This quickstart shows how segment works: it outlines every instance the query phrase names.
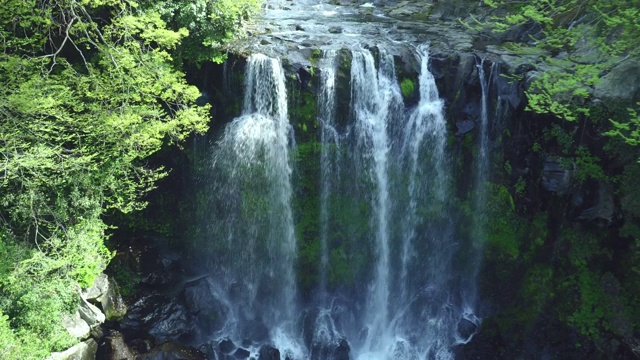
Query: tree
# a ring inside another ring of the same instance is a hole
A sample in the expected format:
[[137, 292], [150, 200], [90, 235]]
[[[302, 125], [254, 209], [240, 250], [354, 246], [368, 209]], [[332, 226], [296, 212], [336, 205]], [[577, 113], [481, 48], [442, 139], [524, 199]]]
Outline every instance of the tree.
[[[490, 22], [478, 22], [476, 29], [487, 28], [497, 32], [511, 31], [515, 28], [523, 29], [521, 41], [505, 45], [524, 54], [537, 54], [540, 73], [531, 83], [526, 93], [528, 100], [528, 109], [540, 113], [548, 113], [569, 121], [575, 121], [590, 114], [590, 106], [587, 100], [591, 97], [593, 87], [600, 81], [601, 77], [622, 61], [640, 56], [637, 39], [640, 34], [640, 0], [535, 0], [526, 2], [506, 0], [484, 0], [485, 4], [497, 9], [502, 15], [493, 16]], [[629, 143], [635, 145], [640, 141], [638, 109], [640, 104], [629, 104], [628, 118], [612, 120], [613, 130], [608, 134], [621, 136]]]
[[220, 63], [226, 59], [225, 43], [238, 37], [244, 35], [244, 24], [259, 11], [262, 0], [161, 0], [159, 1], [148, 1], [145, 5], [161, 14], [163, 20], [167, 22], [170, 28], [177, 30], [183, 27], [189, 31], [189, 36], [179, 44], [178, 54], [181, 59], [188, 60], [199, 64], [204, 61], [212, 61]]
[[3, 359], [21, 359], [40, 358], [73, 343], [60, 324], [61, 315], [75, 309], [77, 285], [88, 286], [105, 267], [112, 255], [103, 243], [108, 226], [102, 218], [110, 211], [128, 212], [145, 207], [142, 197], [165, 172], [162, 168], [150, 168], [144, 160], [168, 142], [179, 142], [193, 132], [205, 132], [208, 122], [208, 108], [192, 106], [200, 92], [185, 82], [184, 74], [177, 69], [171, 55], [190, 32], [184, 28], [168, 28], [159, 11], [130, 0], [5, 0], [0, 5], [0, 80], [4, 86], [0, 89], [0, 216], [0, 328], [3, 346], [0, 355]]

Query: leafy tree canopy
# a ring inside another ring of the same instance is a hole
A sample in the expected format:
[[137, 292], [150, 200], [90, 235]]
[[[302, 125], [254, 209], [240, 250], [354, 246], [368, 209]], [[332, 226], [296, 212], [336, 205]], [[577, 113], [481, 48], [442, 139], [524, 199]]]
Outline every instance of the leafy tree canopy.
[[[548, 113], [569, 121], [575, 121], [582, 117], [591, 115], [586, 100], [590, 98], [593, 88], [607, 72], [626, 59], [640, 57], [640, 49], [637, 45], [637, 40], [640, 35], [640, 0], [534, 0], [530, 1], [496, 0], [484, 0], [485, 4], [495, 8], [498, 14], [487, 22], [477, 22], [475, 29], [488, 28], [498, 33], [520, 29], [522, 34], [521, 41], [506, 45], [524, 54], [539, 54], [539, 75], [532, 81], [527, 92], [528, 109], [540, 113]], [[612, 119], [613, 129], [609, 134], [621, 136], [629, 143], [635, 145], [640, 141], [640, 118], [637, 111], [640, 104], [630, 104], [627, 117], [623, 119]]]
[[88, 286], [113, 256], [103, 243], [108, 226], [102, 219], [110, 211], [128, 212], [145, 207], [142, 197], [165, 172], [147, 165], [145, 159], [166, 143], [183, 141], [190, 133], [207, 131], [208, 108], [191, 106], [200, 94], [196, 88], [187, 84], [175, 58], [193, 56], [194, 61], [221, 59], [219, 45], [236, 35], [241, 24], [258, 6], [257, 0], [183, 1], [79, 0], [3, 0], [0, 4], [0, 120], [0, 298], [0, 359], [23, 359], [42, 358], [52, 350], [59, 350], [75, 341], [67, 335], [60, 322], [61, 316], [75, 309], [77, 285]]

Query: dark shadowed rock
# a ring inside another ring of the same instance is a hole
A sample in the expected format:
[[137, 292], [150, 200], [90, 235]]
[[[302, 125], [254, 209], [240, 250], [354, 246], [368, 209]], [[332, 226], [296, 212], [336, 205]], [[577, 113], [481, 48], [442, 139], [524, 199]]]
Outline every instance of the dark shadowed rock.
[[206, 355], [195, 349], [173, 342], [166, 342], [152, 349], [149, 353], [141, 355], [137, 358], [140, 360], [207, 360]]
[[279, 350], [269, 345], [264, 345], [260, 348], [259, 353], [259, 355], [258, 360], [279, 360], [281, 359]]
[[250, 353], [248, 350], [241, 348], [239, 348], [234, 352], [233, 357], [237, 359], [246, 359], [250, 357]]
[[[612, 220], [615, 209], [613, 187], [609, 184], [603, 182], [599, 182], [595, 188], [595, 193], [590, 202], [590, 206], [587, 208], [582, 210], [576, 219], [586, 221], [592, 221], [598, 219], [606, 221], [608, 224]], [[576, 201], [572, 201], [572, 203], [578, 202], [576, 198]]]
[[215, 331], [222, 329], [228, 316], [230, 309], [219, 299], [219, 295], [215, 288], [215, 283], [213, 279], [209, 277], [203, 277], [186, 283], [182, 295], [185, 301], [185, 305], [189, 312], [195, 320], [199, 328], [205, 334], [210, 334]]
[[458, 334], [463, 341], [468, 341], [477, 331], [477, 325], [471, 321], [464, 318], [458, 322], [457, 329]]
[[219, 350], [223, 353], [226, 354], [231, 354], [235, 349], [236, 351], [237, 347], [233, 342], [233, 341], [229, 339], [225, 339], [221, 341], [220, 341], [218, 345]]
[[335, 349], [333, 353], [333, 360], [350, 360], [350, 347], [348, 341], [345, 339], [341, 339], [338, 346]]
[[462, 120], [456, 122], [457, 131], [455, 135], [459, 137], [463, 135], [472, 131], [475, 127], [475, 122], [471, 120]]
[[109, 334], [105, 339], [105, 352], [106, 359], [111, 360], [135, 360], [135, 355], [128, 345], [125, 341], [122, 334], [119, 332], [114, 330], [110, 330]]
[[543, 168], [542, 185], [545, 190], [559, 195], [563, 195], [567, 193], [570, 187], [571, 181], [571, 171], [567, 169], [565, 165], [561, 163], [564, 160], [555, 157], [549, 156], [544, 159]]
[[595, 87], [594, 95], [599, 98], [609, 100], [631, 100], [640, 98], [640, 62], [636, 59], [630, 59], [621, 63], [614, 68], [606, 75], [602, 79]]
[[140, 299], [132, 306], [127, 314], [122, 320], [120, 324], [122, 330], [126, 337], [137, 338], [146, 333], [152, 336], [159, 341], [174, 340], [193, 331], [194, 323], [190, 317], [186, 308], [182, 305], [163, 295], [157, 294], [151, 294]]

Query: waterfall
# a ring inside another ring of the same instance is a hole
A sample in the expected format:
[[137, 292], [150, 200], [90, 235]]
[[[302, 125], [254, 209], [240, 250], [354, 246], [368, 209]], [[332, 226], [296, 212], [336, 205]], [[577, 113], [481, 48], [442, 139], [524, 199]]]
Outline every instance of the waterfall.
[[[350, 68], [340, 65], [337, 51], [325, 51], [318, 63], [317, 91], [317, 138], [310, 139], [319, 143], [319, 166], [307, 173], [297, 172], [294, 180], [288, 152], [295, 145], [291, 138], [284, 73], [280, 61], [258, 54], [249, 57], [245, 75], [245, 94], [242, 114], [226, 126], [225, 133], [215, 145], [212, 217], [209, 232], [218, 254], [214, 266], [229, 292], [224, 301], [232, 310], [224, 335], [241, 341], [257, 322], [269, 329], [270, 342], [290, 359], [330, 359], [350, 349], [352, 358], [372, 360], [453, 359], [452, 346], [469, 338], [458, 335], [459, 322], [464, 318], [478, 325], [472, 311], [475, 301], [474, 279], [460, 279], [466, 275], [454, 267], [454, 258], [468, 249], [461, 249], [456, 211], [451, 200], [454, 194], [444, 102], [440, 97], [433, 74], [429, 70], [429, 47], [418, 46], [416, 56], [419, 63], [419, 98], [416, 105], [406, 109], [396, 73], [394, 57], [381, 48], [376, 59], [369, 49], [352, 50]], [[295, 269], [299, 266], [294, 225], [303, 229], [300, 262], [307, 261], [305, 271], [316, 272], [300, 288], [310, 292], [297, 294]], [[319, 196], [301, 209], [307, 217], [294, 224], [292, 200], [304, 202], [305, 198], [294, 198], [292, 181], [306, 181], [295, 196]], [[350, 88], [337, 86], [339, 77], [350, 77]], [[306, 300], [305, 307], [298, 310], [298, 298]], [[479, 155], [477, 172], [487, 174], [479, 167], [484, 155]], [[305, 165], [316, 164], [312, 158], [304, 157]], [[483, 107], [482, 118], [488, 113]]]
[[474, 284], [479, 270], [482, 259], [482, 253], [485, 234], [485, 227], [486, 219], [481, 215], [487, 200], [487, 184], [489, 180], [490, 168], [490, 157], [489, 159], [490, 145], [489, 132], [490, 126], [488, 96], [490, 82], [493, 77], [494, 71], [496, 64], [492, 64], [488, 78], [484, 70], [484, 59], [476, 63], [481, 91], [481, 109], [478, 132], [478, 153], [475, 166], [474, 197], [473, 202], [475, 211], [479, 215], [475, 218], [474, 231], [475, 238], [472, 245], [473, 257], [473, 274], [469, 278], [471, 283], [467, 301], [467, 307], [470, 311], [475, 305], [477, 296]]
[[327, 289], [327, 271], [329, 264], [329, 248], [328, 244], [329, 220], [329, 195], [339, 180], [338, 150], [340, 145], [338, 132], [335, 127], [335, 120], [336, 102], [335, 104], [337, 55], [336, 51], [326, 51], [320, 64], [321, 70], [321, 87], [318, 99], [318, 118], [320, 126], [321, 147], [321, 165], [320, 222], [320, 236], [321, 258], [319, 274], [319, 294], [325, 297]]
[[215, 208], [218, 220], [213, 222], [213, 246], [224, 246], [223, 256], [218, 259], [218, 271], [227, 278], [227, 283], [235, 285], [234, 323], [241, 323], [246, 320], [261, 320], [273, 328], [291, 322], [297, 314], [296, 307], [296, 285], [293, 265], [296, 257], [296, 243], [291, 205], [292, 190], [291, 183], [291, 168], [288, 154], [290, 126], [288, 121], [287, 102], [284, 73], [279, 61], [256, 53], [248, 59], [243, 113], [226, 127], [223, 137], [217, 142], [213, 164]]
[[[415, 255], [414, 242], [417, 235], [417, 228], [420, 220], [417, 213], [418, 201], [430, 201], [434, 203], [443, 203], [448, 195], [446, 187], [446, 178], [450, 175], [445, 168], [446, 124], [443, 113], [444, 102], [439, 98], [434, 77], [428, 69], [429, 57], [427, 46], [420, 46], [418, 50], [418, 57], [421, 63], [419, 83], [420, 100], [417, 106], [412, 112], [403, 129], [402, 157], [408, 166], [408, 205], [406, 209], [406, 214], [403, 218], [401, 284], [400, 294], [402, 302], [406, 302], [410, 288], [414, 285], [409, 282], [408, 271], [418, 260]], [[419, 166], [419, 160], [425, 156], [431, 157], [430, 173], [425, 173], [425, 169]], [[446, 269], [431, 269], [437, 272]]]
[[352, 110], [355, 118], [354, 123], [357, 140], [356, 150], [360, 158], [360, 169], [368, 175], [373, 187], [371, 201], [377, 264], [374, 271], [374, 277], [367, 306], [367, 323], [368, 331], [367, 338], [363, 347], [364, 351], [376, 351], [380, 339], [385, 336], [389, 323], [390, 236], [389, 231], [390, 205], [388, 167], [390, 146], [387, 131], [387, 122], [391, 115], [395, 105], [402, 103], [400, 92], [393, 73], [393, 58], [382, 53], [380, 57], [380, 69], [377, 73], [372, 53], [364, 51], [352, 51], [351, 83], [352, 91]]

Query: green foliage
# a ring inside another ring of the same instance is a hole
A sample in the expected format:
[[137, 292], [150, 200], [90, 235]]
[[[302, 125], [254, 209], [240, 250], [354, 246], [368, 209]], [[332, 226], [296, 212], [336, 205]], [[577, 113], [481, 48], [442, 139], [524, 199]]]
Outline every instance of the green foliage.
[[554, 124], [550, 127], [544, 129], [543, 134], [544, 138], [546, 142], [554, 142], [557, 147], [562, 155], [569, 155], [571, 148], [573, 144], [573, 134], [565, 130], [558, 124]]
[[553, 297], [553, 269], [549, 266], [542, 264], [533, 264], [527, 271], [522, 287], [522, 297], [527, 300], [527, 304], [532, 312], [538, 315]]
[[588, 149], [584, 146], [580, 146], [576, 151], [576, 166], [575, 177], [580, 184], [588, 179], [599, 180], [606, 180], [607, 178], [600, 164], [600, 159], [590, 153]]
[[[629, 118], [625, 121], [617, 121], [611, 118], [610, 120], [613, 125], [613, 129], [606, 133], [606, 135], [613, 136], [618, 136], [622, 138], [629, 144], [635, 146], [640, 144], [640, 111], [636, 109], [632, 108], [628, 108]], [[640, 102], [636, 104], [636, 108], [640, 109]]]
[[524, 233], [518, 217], [515, 212], [515, 206], [514, 201], [507, 187], [497, 184], [487, 183], [488, 189], [488, 199], [485, 210], [486, 232], [486, 239], [489, 251], [499, 258], [514, 260], [520, 255], [520, 243]]
[[405, 99], [406, 98], [410, 98], [413, 94], [415, 89], [415, 85], [413, 81], [408, 78], [404, 78], [400, 84], [401, 91]]
[[181, 31], [185, 28], [189, 33], [179, 46], [179, 53], [181, 58], [198, 63], [205, 61], [223, 62], [226, 58], [226, 50], [223, 45], [230, 40], [244, 35], [243, 26], [259, 11], [262, 0], [165, 0], [157, 1], [143, 0], [144, 6], [151, 8], [158, 12], [174, 31]]
[[312, 143], [317, 136], [317, 130], [319, 127], [317, 116], [317, 97], [311, 92], [303, 89], [302, 91], [294, 93], [291, 100], [290, 111], [289, 109], [290, 119], [296, 132], [296, 139], [299, 139], [303, 141], [311, 141]]
[[[534, 33], [529, 33], [524, 43], [510, 44], [511, 49], [523, 54], [536, 54], [538, 62], [538, 72], [531, 82], [526, 94], [528, 98], [527, 109], [538, 113], [551, 114], [569, 121], [575, 121], [591, 113], [586, 101], [590, 96], [592, 87], [597, 84], [601, 77], [626, 57], [640, 57], [640, 50], [637, 46], [637, 39], [640, 34], [640, 0], [564, 0], [558, 1], [538, 0], [523, 2], [514, 2], [506, 0], [484, 0], [485, 4], [495, 8], [506, 10], [506, 15], [493, 17], [491, 21], [483, 23], [476, 20], [476, 24], [466, 26], [476, 30], [488, 28], [499, 33], [519, 27], [523, 29], [536, 29]], [[640, 139], [638, 113], [638, 108], [629, 108], [631, 120], [611, 119], [615, 129], [608, 134], [622, 137], [630, 144], [638, 144]]]
[[[0, 217], [0, 331], [8, 343], [3, 359], [42, 358], [52, 350], [59, 350], [73, 342], [61, 325], [62, 315], [75, 310], [78, 285], [87, 287], [113, 257], [104, 244], [108, 226], [102, 218], [113, 211], [128, 212], [144, 208], [142, 196], [154, 187], [155, 181], [166, 174], [162, 168], [148, 166], [146, 159], [167, 144], [182, 141], [193, 132], [205, 132], [208, 121], [208, 108], [191, 106], [200, 94], [196, 88], [187, 84], [182, 73], [174, 67], [173, 55], [187, 40], [188, 30], [180, 26], [169, 30], [158, 8], [123, 0], [50, 1], [46, 0], [18, 1], [11, 0], [0, 3], [0, 76], [3, 86], [0, 90]], [[223, 17], [223, 11], [240, 11], [241, 3], [217, 0], [215, 10], [224, 26], [238, 25], [238, 20]]]

